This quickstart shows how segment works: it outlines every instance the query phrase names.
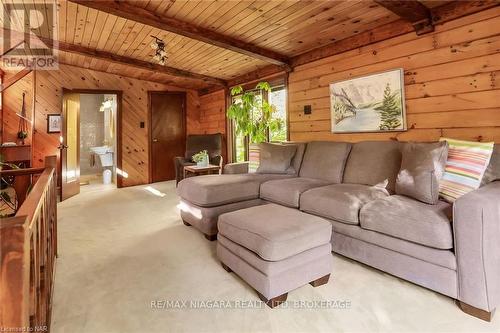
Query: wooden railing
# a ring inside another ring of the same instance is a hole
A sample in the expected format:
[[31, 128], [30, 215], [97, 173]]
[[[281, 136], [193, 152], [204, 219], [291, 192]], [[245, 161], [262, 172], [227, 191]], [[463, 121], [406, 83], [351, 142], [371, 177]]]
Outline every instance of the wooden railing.
[[[46, 157], [44, 169], [30, 169], [35, 173], [41, 173], [26, 199], [14, 217], [1, 219], [0, 224], [0, 331], [15, 331], [24, 332], [49, 331], [50, 325], [53, 285], [57, 252], [57, 199], [56, 156]], [[14, 173], [25, 174], [26, 170], [8, 171]]]

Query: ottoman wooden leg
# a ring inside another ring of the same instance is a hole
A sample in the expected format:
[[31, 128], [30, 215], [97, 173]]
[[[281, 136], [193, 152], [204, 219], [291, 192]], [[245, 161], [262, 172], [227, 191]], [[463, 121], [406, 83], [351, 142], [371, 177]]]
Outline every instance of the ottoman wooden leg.
[[231, 268], [228, 267], [228, 266], [221, 262], [222, 267], [228, 272], [230, 273], [232, 272]]
[[273, 308], [283, 303], [287, 300], [288, 293], [287, 293], [280, 295], [268, 300], [262, 294], [258, 293], [258, 295], [261, 301], [263, 301], [265, 304], [271, 308]]
[[183, 224], [187, 226], [193, 226], [187, 222], [184, 220], [183, 219]]
[[458, 300], [454, 301], [460, 309], [467, 314], [475, 317], [488, 322], [491, 322], [494, 312], [490, 312], [480, 309], [474, 307]]
[[214, 241], [217, 240], [217, 234], [212, 235], [208, 235], [206, 234], [204, 235], [206, 239], [210, 241]]
[[330, 275], [331, 274], [328, 274], [309, 283], [314, 287], [317, 287], [328, 283]]

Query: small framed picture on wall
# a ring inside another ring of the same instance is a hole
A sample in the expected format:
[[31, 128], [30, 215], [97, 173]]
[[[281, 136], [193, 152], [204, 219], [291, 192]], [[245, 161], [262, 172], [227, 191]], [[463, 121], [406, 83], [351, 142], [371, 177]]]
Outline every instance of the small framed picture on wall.
[[60, 133], [61, 131], [61, 115], [59, 114], [48, 114], [47, 117], [47, 133]]

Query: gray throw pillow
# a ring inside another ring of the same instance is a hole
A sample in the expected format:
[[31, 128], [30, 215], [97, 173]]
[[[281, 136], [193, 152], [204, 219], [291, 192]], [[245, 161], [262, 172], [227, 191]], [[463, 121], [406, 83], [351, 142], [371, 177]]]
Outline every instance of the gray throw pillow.
[[396, 182], [396, 193], [408, 196], [428, 204], [437, 204], [439, 197], [439, 182], [443, 175], [448, 153], [448, 145], [446, 141], [432, 143], [407, 143], [402, 150], [402, 164]]
[[260, 161], [259, 166], [256, 172], [259, 173], [287, 174], [291, 174], [296, 173], [291, 163], [297, 149], [297, 145], [285, 145], [266, 143], [259, 144], [260, 156]]
[[481, 186], [483, 186], [491, 182], [500, 180], [500, 145], [495, 143], [493, 152], [487, 169], [484, 174], [482, 181]]

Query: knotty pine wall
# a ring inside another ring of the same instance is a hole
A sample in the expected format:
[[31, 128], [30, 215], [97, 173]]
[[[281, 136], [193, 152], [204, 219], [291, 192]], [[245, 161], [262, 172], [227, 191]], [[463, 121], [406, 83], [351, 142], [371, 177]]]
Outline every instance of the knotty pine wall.
[[223, 160], [227, 163], [226, 134], [226, 97], [225, 90], [223, 89], [199, 97], [200, 108], [199, 109], [199, 127], [193, 131], [193, 134], [207, 134], [222, 133], [224, 138], [223, 143]]
[[[60, 69], [56, 71], [37, 71], [35, 77], [36, 95], [35, 114], [35, 129], [33, 149], [34, 159], [33, 163], [35, 167], [43, 166], [44, 156], [58, 154], [59, 134], [47, 134], [46, 129], [46, 118], [48, 113], [61, 113], [62, 103], [62, 89], [95, 89], [118, 90], [123, 91], [122, 102], [122, 169], [128, 173], [128, 178], [123, 178], [123, 186], [129, 186], [147, 183], [149, 179], [148, 156], [148, 131], [149, 127], [148, 112], [148, 91], [185, 91], [187, 95], [187, 133], [197, 132], [199, 125], [199, 104], [197, 91], [184, 89], [158, 83], [135, 79], [107, 73], [65, 65], [60, 65]], [[13, 112], [18, 107], [14, 105], [24, 90], [31, 94], [30, 85], [18, 82], [7, 90], [4, 96], [4, 102]], [[3, 138], [11, 137], [11, 130], [17, 131], [17, 122], [15, 126], [8, 125]], [[140, 121], [144, 121], [146, 125], [144, 129], [139, 128]], [[4, 118], [13, 118], [10, 110]], [[31, 80], [33, 74], [29, 74]]]
[[[310, 63], [298, 67], [289, 75], [290, 140], [336, 140], [349, 141], [372, 140], [387, 140], [391, 139], [423, 141], [436, 140], [441, 136], [463, 139], [500, 142], [500, 7], [485, 11], [437, 26], [434, 33], [418, 37], [414, 32], [408, 34]], [[331, 134], [330, 113], [329, 84], [336, 81], [392, 69], [404, 68], [407, 121], [408, 131], [396, 133]], [[312, 115], [304, 115], [303, 107], [308, 104], [312, 105]]]
[[[2, 130], [3, 130], [2, 137], [3, 142], [15, 142], [20, 143], [17, 138], [18, 127], [20, 118], [15, 114], [21, 112], [22, 100], [22, 93], [25, 92], [25, 107], [28, 119], [32, 119], [32, 106], [33, 102], [32, 87], [34, 73], [30, 73], [4, 91], [2, 105], [3, 109]], [[28, 138], [24, 140], [26, 145], [30, 145], [32, 137], [30, 132]], [[5, 72], [4, 80], [10, 77], [15, 73], [12, 72]], [[28, 124], [28, 128], [30, 128], [31, 124]]]

